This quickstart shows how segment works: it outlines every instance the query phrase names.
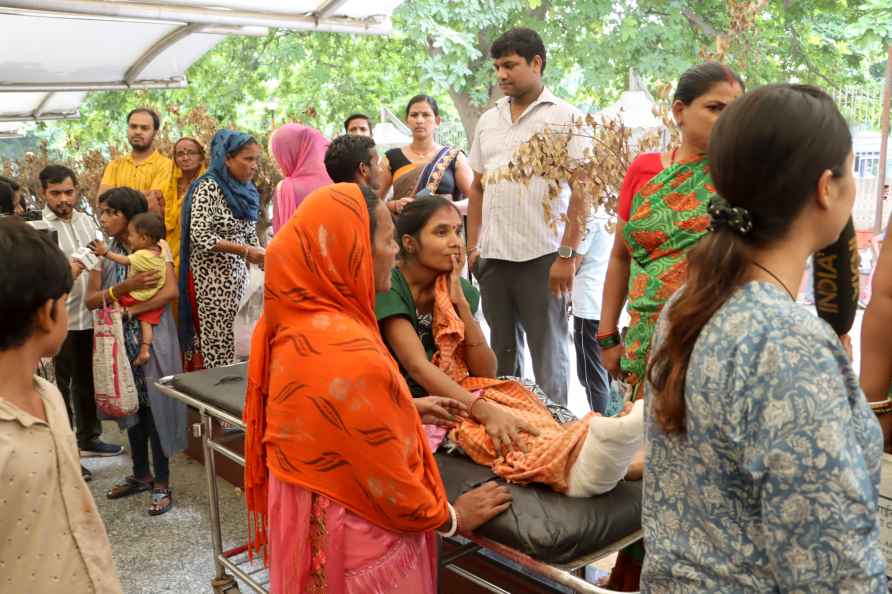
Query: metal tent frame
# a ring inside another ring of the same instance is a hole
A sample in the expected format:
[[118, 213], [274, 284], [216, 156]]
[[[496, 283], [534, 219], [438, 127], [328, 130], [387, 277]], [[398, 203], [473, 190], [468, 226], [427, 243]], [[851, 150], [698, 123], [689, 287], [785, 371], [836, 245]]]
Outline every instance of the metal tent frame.
[[[200, 57], [229, 35], [265, 36], [270, 28], [309, 31], [366, 34], [387, 34], [392, 30], [390, 15], [402, 0], [143, 0], [111, 2], [92, 0], [5, 0], [0, 5], [0, 24], [9, 34], [4, 36], [0, 65], [0, 122], [20, 122], [78, 118], [80, 104], [90, 90], [168, 89], [186, 87], [185, 71]], [[70, 43], [73, 31], [80, 35], [75, 44]], [[48, 29], [57, 35], [45, 35]]]

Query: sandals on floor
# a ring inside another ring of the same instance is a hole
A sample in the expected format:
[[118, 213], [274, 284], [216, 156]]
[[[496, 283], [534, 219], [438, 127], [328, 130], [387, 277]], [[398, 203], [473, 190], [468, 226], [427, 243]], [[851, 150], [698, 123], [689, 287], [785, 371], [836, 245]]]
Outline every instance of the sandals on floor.
[[[151, 502], [152, 504], [148, 511], [150, 516], [156, 516], [164, 514], [170, 510], [173, 502], [171, 489], [153, 488], [151, 496]], [[161, 504], [166, 498], [166, 502], [163, 506]]]
[[106, 497], [111, 500], [118, 499], [131, 496], [151, 489], [151, 482], [146, 482], [140, 481], [131, 475], [125, 478], [123, 483], [116, 484], [113, 488], [106, 493]]

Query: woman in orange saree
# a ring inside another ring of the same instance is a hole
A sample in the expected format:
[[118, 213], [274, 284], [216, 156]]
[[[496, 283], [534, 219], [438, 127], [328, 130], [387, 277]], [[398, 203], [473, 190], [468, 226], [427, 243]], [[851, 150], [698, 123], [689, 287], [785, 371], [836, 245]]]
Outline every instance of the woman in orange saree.
[[449, 503], [418, 412], [428, 410], [415, 404], [379, 334], [374, 311], [375, 293], [388, 290], [396, 251], [390, 214], [373, 193], [354, 184], [334, 184], [313, 192], [274, 238], [267, 250], [264, 312], [252, 338], [245, 420], [247, 425], [245, 483], [247, 506], [253, 522], [252, 550], [268, 545], [272, 594], [310, 593], [355, 594], [435, 593], [436, 589], [436, 552], [434, 532], [468, 532], [511, 506], [508, 489], [489, 483]]

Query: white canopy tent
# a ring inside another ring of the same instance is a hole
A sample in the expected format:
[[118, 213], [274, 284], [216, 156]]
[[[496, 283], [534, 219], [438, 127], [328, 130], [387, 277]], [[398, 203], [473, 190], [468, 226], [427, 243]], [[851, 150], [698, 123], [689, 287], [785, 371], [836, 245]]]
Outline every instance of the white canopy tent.
[[663, 122], [654, 114], [655, 102], [645, 86], [634, 71], [630, 69], [629, 74], [628, 89], [624, 91], [618, 100], [597, 113], [611, 119], [621, 120], [626, 127], [636, 131], [663, 127]]
[[78, 117], [78, 109], [88, 91], [184, 87], [186, 83], [185, 72], [198, 59], [229, 34], [265, 35], [270, 27], [304, 31], [385, 34], [391, 30], [390, 15], [402, 0], [203, 0], [107, 1], [85, 0], [0, 0], [0, 30], [4, 31], [0, 45], [0, 122], [19, 122]]

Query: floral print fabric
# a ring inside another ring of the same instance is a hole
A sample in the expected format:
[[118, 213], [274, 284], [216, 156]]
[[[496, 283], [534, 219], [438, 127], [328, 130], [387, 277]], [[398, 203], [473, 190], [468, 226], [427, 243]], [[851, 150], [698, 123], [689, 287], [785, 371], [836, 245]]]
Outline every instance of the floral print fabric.
[[[742, 286], [703, 329], [694, 348], [686, 378], [686, 435], [664, 434], [652, 417], [652, 386], [645, 384], [647, 461], [644, 475], [643, 520], [646, 555], [642, 579], [643, 593], [748, 593], [753, 592], [886, 593], [885, 562], [878, 540], [877, 504], [883, 443], [879, 424], [868, 406], [849, 361], [832, 329], [773, 285], [753, 282]], [[664, 314], [657, 329], [653, 348], [658, 348], [666, 323]]]
[[630, 324], [625, 339], [625, 353], [621, 362], [626, 381], [633, 389], [633, 398], [641, 398], [641, 392], [638, 388], [644, 376], [653, 330], [663, 305], [685, 280], [687, 251], [706, 233], [710, 220], [707, 212], [708, 200], [715, 190], [711, 183], [706, 156], [701, 155], [692, 159], [677, 163], [664, 170], [644, 185], [634, 198], [630, 217], [622, 230], [631, 254], [628, 301]]

